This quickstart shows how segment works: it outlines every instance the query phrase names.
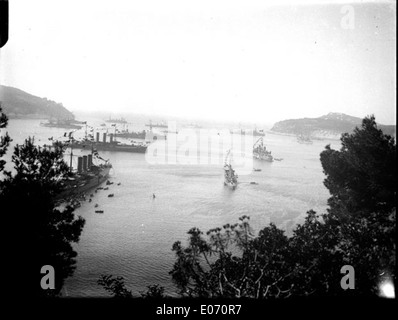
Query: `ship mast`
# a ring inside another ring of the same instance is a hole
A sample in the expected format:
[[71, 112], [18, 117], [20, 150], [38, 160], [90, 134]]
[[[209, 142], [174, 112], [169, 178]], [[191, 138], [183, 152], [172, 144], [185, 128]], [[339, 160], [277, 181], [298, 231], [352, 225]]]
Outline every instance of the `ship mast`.
[[73, 155], [73, 137], [70, 138], [72, 138], [72, 142], [70, 146], [71, 150], [70, 155], [70, 170], [72, 173], [73, 169], [72, 163]]
[[255, 143], [253, 146], [254, 148], [261, 139], [261, 144], [263, 144], [263, 137], [260, 137]]

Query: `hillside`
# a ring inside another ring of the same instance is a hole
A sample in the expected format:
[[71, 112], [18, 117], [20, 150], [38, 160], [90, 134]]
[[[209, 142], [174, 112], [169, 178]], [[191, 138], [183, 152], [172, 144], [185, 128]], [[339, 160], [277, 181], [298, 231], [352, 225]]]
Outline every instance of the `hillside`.
[[[286, 134], [311, 136], [313, 138], [330, 138], [339, 139], [342, 133], [347, 132], [351, 132], [357, 126], [361, 125], [363, 119], [340, 113], [329, 113], [329, 114], [316, 118], [289, 119], [275, 123], [271, 130], [273, 132]], [[384, 125], [378, 124], [378, 127], [383, 130], [384, 133], [394, 136], [396, 135], [396, 125]]]
[[15, 118], [39, 118], [48, 119], [52, 118], [59, 119], [74, 119], [74, 115], [64, 107], [61, 103], [57, 103], [54, 101], [32, 95], [19, 89], [0, 85], [0, 101], [4, 111], [10, 119]]

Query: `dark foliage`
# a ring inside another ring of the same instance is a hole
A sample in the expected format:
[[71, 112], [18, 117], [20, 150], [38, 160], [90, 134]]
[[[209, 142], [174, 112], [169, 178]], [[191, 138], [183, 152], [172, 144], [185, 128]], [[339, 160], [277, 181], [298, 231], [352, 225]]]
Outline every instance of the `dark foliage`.
[[100, 285], [114, 297], [117, 298], [132, 298], [132, 294], [131, 291], [127, 290], [125, 286], [124, 279], [123, 277], [117, 276], [119, 277], [114, 277], [111, 275], [101, 275], [99, 280], [96, 282]]
[[[78, 241], [84, 225], [84, 219], [75, 217], [73, 207], [66, 205], [60, 208], [53, 198], [61, 189], [60, 183], [65, 176], [69, 174], [69, 168], [63, 160], [63, 149], [61, 145], [56, 146], [52, 151], [35, 146], [33, 138], [28, 138], [23, 145], [16, 145], [12, 158], [15, 173], [4, 172], [4, 178], [0, 183], [0, 211], [10, 232], [11, 247], [5, 258], [15, 277], [14, 285], [15, 289], [20, 290], [28, 297], [47, 296], [53, 296], [60, 293], [65, 279], [73, 274], [77, 254], [71, 244]], [[42, 290], [40, 286], [41, 275], [40, 271], [43, 265], [52, 265], [55, 270], [55, 290]]]
[[331, 196], [328, 201], [330, 208], [327, 217], [327, 222], [338, 236], [340, 240], [339, 245], [340, 250], [345, 253], [346, 263], [355, 266], [357, 274], [358, 291], [362, 293], [375, 293], [382, 274], [395, 280], [396, 252], [395, 230], [396, 226], [396, 198], [397, 186], [396, 157], [396, 142], [391, 136], [385, 134], [378, 128], [374, 117], [370, 116], [364, 119], [360, 128], [356, 128], [352, 134], [343, 134], [341, 138], [342, 146], [340, 151], [332, 150], [329, 145], [321, 154], [321, 162], [326, 175], [325, 186], [329, 189]]
[[0, 103], [0, 175], [4, 169], [5, 163], [5, 161], [1, 159], [6, 153], [8, 147], [11, 140], [7, 132], [3, 133], [3, 130], [7, 127], [8, 121], [8, 119], [5, 113], [3, 113], [1, 102]]
[[[97, 283], [100, 285], [115, 298], [133, 298], [132, 292], [126, 288], [125, 282], [123, 277], [119, 276], [115, 277], [111, 275], [101, 275]], [[157, 299], [164, 298], [164, 287], [157, 285], [151, 285], [147, 286], [147, 291], [140, 292], [141, 298], [150, 299]]]
[[151, 285], [147, 286], [147, 291], [141, 292], [140, 293], [142, 298], [149, 299], [160, 299], [165, 297], [164, 292], [165, 291], [164, 287], [161, 286], [157, 284], [155, 285]]

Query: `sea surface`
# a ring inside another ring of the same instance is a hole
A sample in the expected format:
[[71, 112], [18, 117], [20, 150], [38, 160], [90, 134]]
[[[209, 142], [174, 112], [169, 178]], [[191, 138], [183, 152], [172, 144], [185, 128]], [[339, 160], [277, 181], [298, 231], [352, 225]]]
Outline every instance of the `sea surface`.
[[[250, 215], [250, 222], [256, 234], [271, 222], [284, 229], [289, 236], [296, 224], [302, 223], [307, 211], [311, 209], [324, 214], [329, 193], [323, 184], [324, 177], [320, 161], [320, 153], [328, 143], [335, 149], [340, 148], [340, 142], [335, 140], [316, 140], [310, 145], [299, 144], [295, 137], [267, 133], [263, 141], [274, 156], [284, 160], [271, 163], [254, 160], [253, 167], [262, 170], [240, 175], [238, 186], [235, 191], [223, 186], [223, 165], [150, 163], [144, 154], [101, 152], [101, 156], [112, 163], [109, 190], [99, 190], [93, 194], [92, 202], [83, 201], [75, 213], [85, 219], [86, 223], [79, 242], [74, 246], [78, 253], [77, 266], [73, 277], [67, 279], [63, 294], [72, 297], [88, 297], [109, 296], [97, 282], [101, 274], [110, 274], [124, 277], [126, 285], [136, 296], [149, 285], [158, 284], [165, 287], [167, 295], [175, 295], [176, 289], [169, 274], [175, 260], [171, 247], [176, 240], [186, 244], [188, 229], [197, 227], [205, 233], [209, 229], [236, 222], [243, 215]], [[13, 145], [20, 143], [28, 136], [34, 136], [37, 144], [48, 144], [50, 137], [61, 139], [68, 130], [40, 126], [41, 120], [16, 120], [10, 120], [7, 130], [13, 139]], [[84, 119], [96, 129], [104, 119]], [[94, 213], [96, 203], [103, 214]], [[143, 122], [134, 129], [144, 129]], [[84, 129], [74, 134], [82, 136]], [[109, 198], [108, 193], [113, 193], [115, 197]], [[75, 155], [83, 152], [75, 150]], [[224, 148], [219, 154], [224, 155]]]

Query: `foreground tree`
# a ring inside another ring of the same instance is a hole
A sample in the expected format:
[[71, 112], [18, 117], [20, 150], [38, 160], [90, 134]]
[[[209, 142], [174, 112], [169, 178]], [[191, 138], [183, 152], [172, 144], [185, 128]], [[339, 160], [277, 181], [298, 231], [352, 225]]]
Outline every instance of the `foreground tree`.
[[342, 135], [341, 140], [342, 147], [339, 151], [331, 149], [330, 145], [326, 146], [326, 150], [321, 153], [321, 161], [326, 178], [324, 184], [329, 189], [331, 196], [328, 201], [330, 208], [329, 212], [340, 219], [347, 220], [354, 219], [358, 217], [368, 217], [372, 213], [377, 212], [381, 215], [389, 214], [396, 208], [396, 192], [397, 188], [396, 171], [396, 144], [393, 137], [383, 134], [382, 130], [378, 129], [375, 119], [373, 116], [364, 119], [360, 128], [355, 128], [354, 132], [350, 134], [346, 133]]
[[[78, 241], [84, 225], [84, 219], [75, 217], [73, 207], [68, 205], [60, 206], [55, 202], [54, 198], [62, 189], [60, 182], [69, 172], [68, 166], [63, 160], [63, 145], [58, 145], [52, 150], [35, 146], [33, 139], [29, 138], [24, 144], [16, 146], [12, 158], [14, 166], [14, 172], [4, 172], [4, 178], [0, 183], [0, 211], [7, 227], [11, 230], [10, 238], [11, 244], [6, 259], [8, 266], [14, 274], [13, 281], [13, 287], [23, 292], [27, 297], [38, 296], [56, 295], [60, 293], [65, 279], [74, 272], [76, 254], [71, 244]], [[55, 290], [43, 290], [39, 284], [43, 275], [40, 269], [45, 265], [51, 265], [55, 270]]]
[[[124, 278], [119, 276], [115, 277], [111, 275], [102, 274], [96, 283], [103, 287], [108, 293], [110, 293], [113, 298], [133, 298], [132, 291], [127, 289], [124, 280]], [[165, 291], [164, 287], [160, 286], [156, 284], [157, 285], [151, 285], [147, 286], [147, 291], [140, 292], [141, 298], [150, 299], [157, 299], [164, 298], [164, 291]]]
[[360, 128], [356, 128], [352, 134], [343, 134], [341, 138], [342, 147], [339, 151], [333, 150], [328, 145], [321, 155], [321, 162], [326, 176], [325, 183], [331, 194], [328, 203], [330, 207], [326, 219], [327, 223], [335, 232], [339, 240], [338, 246], [341, 251], [345, 253], [345, 262], [355, 267], [357, 282], [357, 291], [363, 293], [376, 293], [378, 289], [378, 284], [384, 276], [396, 281], [395, 269], [396, 265], [396, 243], [395, 239], [396, 225], [396, 194], [397, 188], [396, 155], [396, 144], [394, 138], [384, 134], [377, 126], [375, 119], [373, 116], [364, 119]]
[[8, 118], [2, 111], [1, 101], [0, 103], [0, 174], [4, 171], [5, 161], [1, 158], [6, 154], [8, 146], [11, 141], [11, 140], [7, 132], [3, 132], [7, 126], [8, 124]]
[[211, 298], [218, 297], [238, 298], [245, 297], [255, 298], [276, 297], [288, 297], [291, 293], [291, 278], [294, 272], [286, 258], [289, 254], [288, 238], [284, 234], [284, 232], [272, 224], [260, 231], [258, 237], [254, 236], [249, 224], [250, 216], [243, 216], [239, 218], [240, 222], [232, 225], [227, 224], [220, 228], [211, 229], [207, 232], [208, 240], [204, 239], [202, 232], [195, 227], [189, 231], [189, 242], [187, 247], [183, 247], [179, 241], [172, 246], [176, 256], [176, 261], [170, 273], [182, 296]]

